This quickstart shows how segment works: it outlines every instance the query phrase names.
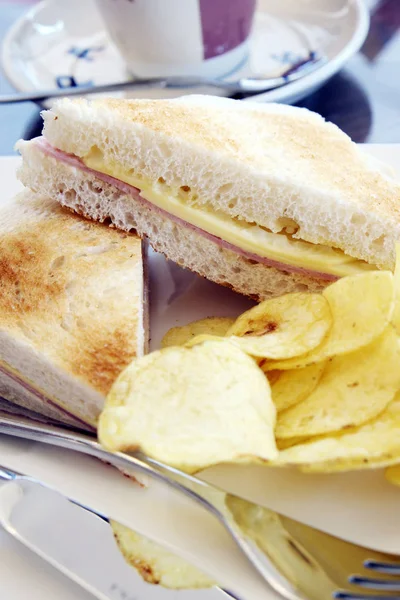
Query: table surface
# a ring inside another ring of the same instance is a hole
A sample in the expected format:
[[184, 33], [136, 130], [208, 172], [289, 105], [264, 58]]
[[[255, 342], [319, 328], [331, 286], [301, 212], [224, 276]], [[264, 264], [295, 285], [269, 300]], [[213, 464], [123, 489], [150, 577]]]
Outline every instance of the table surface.
[[[334, 122], [357, 142], [382, 143], [400, 143], [400, 0], [365, 0], [371, 12], [371, 25], [369, 34], [360, 52], [347, 63], [341, 72], [332, 78], [328, 83], [298, 104], [320, 113], [328, 120]], [[12, 154], [15, 141], [20, 137], [28, 138], [40, 134], [41, 125], [38, 107], [33, 104], [0, 106], [0, 155]], [[0, 0], [0, 41], [10, 26], [29, 6], [35, 0]], [[12, 91], [11, 86], [0, 71], [0, 95]]]

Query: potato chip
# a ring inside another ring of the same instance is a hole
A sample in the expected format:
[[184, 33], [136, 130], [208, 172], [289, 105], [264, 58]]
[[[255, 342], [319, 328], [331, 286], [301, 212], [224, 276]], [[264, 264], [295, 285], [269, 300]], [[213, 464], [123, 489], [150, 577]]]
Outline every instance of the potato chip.
[[287, 358], [303, 354], [319, 345], [331, 327], [332, 319], [328, 303], [322, 295], [306, 293], [294, 293], [267, 300], [252, 308], [240, 316], [226, 334], [235, 345], [251, 356], [264, 358], [279, 359]]
[[283, 372], [282, 371], [274, 370], [273, 371], [269, 371], [264, 374], [267, 376], [267, 377], [271, 387], [276, 383]]
[[[400, 486], [400, 464], [395, 464], [394, 466], [387, 468], [385, 472], [385, 476], [387, 480], [388, 481], [394, 485]], [[400, 461], [400, 455], [399, 457], [399, 463]]]
[[289, 360], [274, 362], [265, 365], [262, 369], [291, 369], [303, 367], [331, 357], [349, 353], [365, 346], [378, 337], [389, 323], [393, 312], [394, 304], [394, 288], [393, 275], [388, 271], [375, 271], [343, 278], [332, 284], [323, 291], [323, 295], [328, 301], [333, 319], [332, 327], [322, 344], [311, 352]]
[[[219, 336], [208, 334], [199, 334], [185, 343], [185, 347], [188, 348], [201, 344], [208, 341], [217, 341], [217, 342], [221, 340], [221, 337]], [[229, 340], [229, 338], [225, 338], [225, 340]]]
[[392, 323], [395, 328], [398, 335], [400, 335], [400, 242], [396, 246], [396, 263], [394, 275], [395, 302], [394, 310], [392, 317]]
[[221, 339], [202, 344], [189, 349], [184, 347], [174, 347], [155, 352], [135, 361], [123, 371], [112, 387], [100, 418], [98, 431], [100, 442], [110, 451], [126, 451], [140, 449], [150, 456], [189, 472], [193, 472], [221, 462], [257, 462], [274, 458], [277, 454], [274, 436], [275, 411], [267, 378], [249, 356], [225, 340]]
[[377, 418], [357, 428], [353, 428], [347, 432], [329, 437], [322, 438], [289, 448], [281, 452], [275, 464], [280, 465], [297, 465], [308, 471], [315, 471], [328, 472], [370, 468], [377, 468], [400, 461], [400, 393], [397, 393], [394, 399]]
[[208, 588], [217, 584], [209, 577], [192, 565], [176, 555], [171, 553], [162, 546], [124, 526], [114, 521], [109, 521], [119, 548], [127, 563], [136, 569], [141, 576], [147, 583], [156, 584], [169, 589], [189, 589]]
[[[274, 376], [275, 381], [271, 382], [271, 379], [268, 377], [271, 386], [272, 398], [278, 413], [300, 403], [311, 394], [316, 387], [319, 381], [325, 366], [325, 361], [300, 369], [277, 372], [280, 374]], [[277, 373], [275, 370], [269, 373]]]
[[182, 346], [200, 334], [208, 334], [212, 336], [223, 337], [236, 319], [225, 317], [210, 317], [204, 319], [198, 320], [183, 326], [171, 328], [165, 335], [162, 340], [161, 345], [162, 348], [174, 346]]
[[279, 438], [276, 441], [278, 450], [281, 451], [296, 445], [303, 444], [308, 441], [317, 439], [319, 437], [300, 436], [296, 436], [298, 437], [283, 438], [285, 439]]
[[308, 436], [319, 435], [359, 425], [375, 417], [384, 410], [400, 387], [400, 357], [399, 340], [393, 327], [388, 326], [384, 333], [371, 344], [351, 354], [335, 357], [329, 361], [315, 390], [301, 403], [279, 414], [276, 430], [276, 438], [289, 438], [295, 436]]

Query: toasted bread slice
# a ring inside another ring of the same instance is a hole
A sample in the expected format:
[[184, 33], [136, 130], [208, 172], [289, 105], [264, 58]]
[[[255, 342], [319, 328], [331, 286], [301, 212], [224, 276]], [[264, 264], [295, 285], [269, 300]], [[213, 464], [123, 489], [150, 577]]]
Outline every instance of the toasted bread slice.
[[102, 155], [106, 163], [118, 165], [139, 177], [155, 182], [160, 178], [171, 188], [189, 190], [188, 201], [264, 227], [273, 232], [280, 232], [289, 226], [296, 238], [341, 249], [347, 254], [383, 268], [394, 267], [394, 242], [400, 238], [400, 183], [387, 168], [369, 157], [338, 128], [315, 113], [300, 108], [273, 104], [262, 105], [206, 96], [189, 96], [172, 100], [121, 100], [115, 99], [83, 100], [63, 99], [44, 115], [44, 136], [54, 147], [83, 158], [94, 151]]
[[109, 220], [119, 228], [126, 231], [135, 230], [142, 236], [148, 238], [154, 249], [176, 263], [215, 282], [258, 300], [294, 291], [320, 291], [331, 281], [304, 273], [292, 272], [263, 264], [254, 257], [246, 257], [231, 247], [223, 246], [211, 236], [205, 236], [203, 232], [170, 218], [165, 212], [156, 210], [139, 196], [120, 189], [88, 170], [78, 169], [43, 152], [42, 146], [31, 142], [25, 142], [20, 146], [23, 157], [23, 165], [20, 171], [20, 177], [36, 190], [41, 190], [45, 195], [53, 198], [63, 205], [82, 215], [102, 222]]
[[84, 219], [72, 214], [53, 201], [26, 191], [0, 208], [0, 396], [50, 417], [77, 425], [95, 426], [109, 388], [123, 368], [144, 350], [145, 339], [143, 298], [144, 294], [142, 244], [139, 238]]

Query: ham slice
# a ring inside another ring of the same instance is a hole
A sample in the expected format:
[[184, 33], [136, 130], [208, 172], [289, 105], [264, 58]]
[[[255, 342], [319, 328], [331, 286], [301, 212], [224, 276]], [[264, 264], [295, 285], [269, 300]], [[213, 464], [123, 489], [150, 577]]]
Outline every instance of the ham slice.
[[179, 218], [156, 206], [141, 196], [139, 189], [111, 176], [87, 167], [81, 159], [75, 155], [69, 154], [54, 147], [42, 136], [33, 140], [43, 153], [52, 157], [59, 161], [70, 165], [75, 168], [94, 175], [99, 179], [104, 182], [115, 187], [126, 194], [132, 196], [155, 211], [163, 214], [167, 217], [183, 226], [191, 229], [222, 247], [232, 251], [245, 257], [250, 260], [272, 267], [276, 268], [282, 271], [298, 273], [328, 281], [334, 281], [339, 278], [334, 275], [320, 272], [292, 265], [285, 264], [244, 250], [220, 238], [213, 235], [202, 229]]

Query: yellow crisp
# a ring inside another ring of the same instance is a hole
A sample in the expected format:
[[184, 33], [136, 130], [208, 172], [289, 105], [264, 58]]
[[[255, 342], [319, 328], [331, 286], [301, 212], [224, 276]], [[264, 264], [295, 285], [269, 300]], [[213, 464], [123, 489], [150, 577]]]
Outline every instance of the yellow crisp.
[[323, 472], [346, 471], [370, 468], [378, 468], [400, 462], [400, 394], [398, 393], [395, 398], [378, 417], [359, 427], [352, 428], [340, 435], [327, 436], [316, 440], [293, 446], [285, 450], [281, 451], [276, 464], [281, 465], [296, 465], [307, 471]]
[[217, 584], [195, 567], [176, 555], [171, 553], [163, 547], [149, 539], [114, 521], [109, 521], [119, 548], [128, 564], [135, 568], [146, 582], [171, 589], [184, 589], [207, 588]]
[[350, 354], [335, 357], [327, 364], [317, 387], [311, 395], [301, 403], [279, 414], [276, 432], [277, 438], [320, 435], [359, 425], [375, 417], [384, 410], [400, 387], [400, 353], [398, 337], [392, 327], [388, 326], [382, 335], [368, 346]]
[[100, 441], [110, 451], [127, 451], [139, 448], [149, 456], [189, 472], [193, 472], [221, 462], [258, 462], [276, 457], [277, 453], [274, 436], [275, 417], [276, 413], [267, 379], [253, 360], [239, 349], [222, 339], [205, 343], [192, 348], [178, 347], [168, 348], [155, 352], [137, 360], [124, 370], [112, 387], [99, 420], [98, 433]]
[[396, 243], [396, 262], [394, 276], [395, 302], [394, 310], [392, 317], [392, 323], [396, 330], [398, 335], [400, 335], [400, 243]]
[[278, 372], [274, 371], [267, 373], [279, 373], [274, 382], [270, 380], [272, 394], [272, 398], [278, 413], [298, 404], [307, 398], [314, 390], [317, 386], [323, 372], [326, 362], [320, 362], [301, 369], [291, 370]]
[[162, 348], [174, 346], [182, 346], [200, 334], [208, 334], [212, 336], [223, 337], [236, 319], [225, 317], [210, 317], [204, 319], [198, 320], [183, 326], [171, 328], [165, 335], [162, 340], [161, 345]]
[[[388, 481], [394, 485], [400, 486], [400, 464], [396, 464], [395, 465], [390, 467], [385, 470], [385, 476]], [[399, 457], [399, 463], [400, 463], [400, 455]]]
[[332, 326], [327, 336], [320, 346], [311, 352], [291, 359], [276, 362], [272, 361], [264, 367], [268, 369], [290, 369], [299, 368], [331, 357], [350, 353], [369, 344], [381, 334], [390, 321], [394, 307], [394, 282], [392, 273], [388, 271], [376, 271], [340, 279], [324, 290], [323, 295], [329, 303], [333, 320]]
[[241, 315], [235, 322], [226, 334], [235, 345], [250, 355], [256, 357], [274, 359], [282, 359], [305, 354], [320, 344], [331, 327], [332, 319], [328, 303], [321, 294], [294, 293], [264, 301]]

